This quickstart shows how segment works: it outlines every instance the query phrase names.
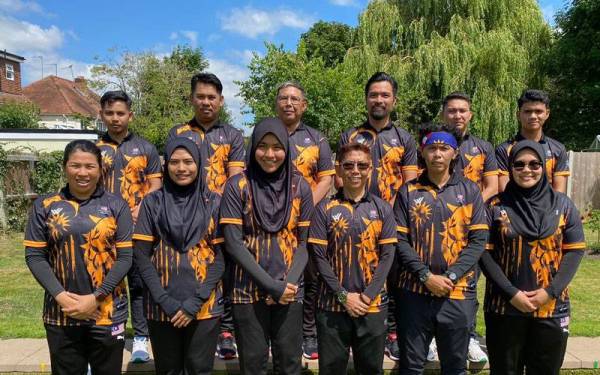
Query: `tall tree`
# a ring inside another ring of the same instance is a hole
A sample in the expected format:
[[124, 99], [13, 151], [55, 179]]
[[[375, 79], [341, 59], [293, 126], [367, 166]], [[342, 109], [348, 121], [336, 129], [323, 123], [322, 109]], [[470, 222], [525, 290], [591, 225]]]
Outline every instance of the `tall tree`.
[[343, 23], [333, 22], [318, 21], [305, 33], [301, 34], [300, 42], [304, 44], [307, 58], [312, 59], [321, 58], [326, 67], [333, 67], [342, 61], [347, 51], [352, 46], [353, 32], [352, 27]]
[[552, 81], [551, 90], [552, 97], [550, 123], [550, 134], [563, 142], [570, 148], [578, 150], [589, 147], [595, 136], [600, 133], [600, 118], [597, 114], [600, 97], [600, 0], [575, 0], [567, 10], [557, 13], [556, 42], [551, 50], [547, 63], [548, 70]]
[[442, 97], [452, 91], [465, 91], [472, 96], [475, 115], [471, 126], [475, 133], [493, 142], [504, 140], [518, 128], [515, 116], [516, 100], [525, 87], [543, 87], [544, 77], [540, 67], [544, 52], [550, 45], [551, 33], [535, 0], [466, 0], [458, 1], [436, 0], [375, 0], [369, 4], [366, 10], [361, 14], [356, 34], [355, 47], [351, 48], [344, 62], [345, 69], [363, 82], [375, 71], [384, 70], [395, 76], [399, 84], [399, 98], [397, 106], [397, 115], [401, 123], [417, 123], [433, 119], [439, 112]]

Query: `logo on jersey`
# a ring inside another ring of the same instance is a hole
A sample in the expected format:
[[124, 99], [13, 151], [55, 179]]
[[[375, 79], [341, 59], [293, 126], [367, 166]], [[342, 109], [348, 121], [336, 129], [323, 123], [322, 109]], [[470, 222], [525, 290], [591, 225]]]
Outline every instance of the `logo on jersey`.
[[304, 139], [304, 143], [306, 144], [310, 144], [311, 143], [311, 139], [307, 137]]
[[472, 155], [473, 154], [477, 154], [479, 153], [479, 149], [475, 146], [473, 146], [471, 150]]
[[464, 204], [464, 196], [462, 194], [458, 194], [457, 197], [457, 202], [461, 204]]
[[52, 209], [51, 210], [52, 215], [56, 215], [60, 214], [61, 210], [62, 212], [62, 207], [58, 207], [60, 208]]
[[133, 148], [132, 151], [132, 155], [139, 155], [140, 153], [140, 152], [139, 148]]
[[332, 219], [335, 221], [339, 221], [341, 217], [342, 213], [338, 213], [333, 215], [332, 214]]
[[391, 144], [395, 146], [398, 144], [398, 140], [396, 138], [392, 138], [394, 139], [391, 139]]
[[369, 218], [372, 219], [377, 219], [378, 215], [377, 216], [377, 211], [375, 210], [371, 210], [369, 213]]
[[424, 198], [425, 197], [421, 197], [417, 198], [413, 200], [416, 205], [418, 205], [422, 203]]

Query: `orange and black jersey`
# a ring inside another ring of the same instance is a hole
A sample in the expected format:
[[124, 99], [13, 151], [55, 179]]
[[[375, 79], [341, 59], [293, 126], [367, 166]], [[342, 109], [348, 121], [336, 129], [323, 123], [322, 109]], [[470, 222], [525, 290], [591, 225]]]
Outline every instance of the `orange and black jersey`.
[[[490, 236], [486, 249], [503, 272], [500, 278], [506, 282], [494, 281], [488, 276], [487, 281], [484, 308], [486, 312], [509, 315], [528, 316], [543, 318], [568, 316], [570, 307], [568, 290], [567, 286], [570, 279], [561, 282], [557, 276], [558, 272], [564, 272], [563, 265], [565, 254], [569, 252], [579, 252], [583, 256], [585, 245], [583, 229], [578, 210], [566, 195], [556, 192], [559, 202], [557, 209], [553, 214], [560, 215], [557, 229], [553, 235], [537, 240], [529, 240], [517, 233], [508, 214], [511, 211], [506, 209], [497, 197], [490, 202], [488, 217], [490, 224]], [[532, 313], [522, 313], [510, 304], [510, 300], [517, 291], [532, 291], [544, 287], [553, 298], [548, 303]], [[500, 286], [509, 282], [509, 288]]]
[[[283, 229], [276, 233], [269, 233], [260, 228], [254, 214], [252, 206], [253, 202], [248, 180], [245, 173], [240, 173], [230, 178], [227, 182], [221, 203], [220, 216], [220, 225], [241, 225], [244, 246], [256, 262], [273, 280], [290, 282], [299, 286], [296, 300], [301, 300], [303, 296], [302, 279], [301, 271], [297, 280], [289, 280], [288, 276], [294, 267], [297, 251], [301, 246], [305, 250], [311, 216], [314, 210], [311, 189], [303, 177], [297, 174], [292, 174], [292, 205], [289, 218]], [[239, 263], [234, 262], [230, 273], [231, 301], [236, 304], [255, 303], [268, 295]]]
[[188, 123], [174, 126], [169, 132], [167, 142], [174, 137], [187, 137], [196, 143], [200, 151], [202, 177], [210, 191], [222, 194], [225, 183], [228, 177], [228, 167], [239, 167], [243, 168], [245, 165], [245, 151], [242, 133], [231, 125], [218, 122], [209, 129], [205, 131], [203, 127], [198, 124], [195, 119], [191, 119]]
[[311, 254], [320, 273], [318, 307], [323, 310], [341, 312], [346, 310], [337, 300], [336, 293], [344, 290], [355, 293], [365, 293], [372, 301], [369, 312], [379, 312], [382, 306], [387, 305], [387, 295], [385, 281], [393, 262], [395, 247], [397, 242], [396, 225], [391, 206], [380, 198], [367, 193], [358, 203], [347, 199], [340, 190], [337, 194], [320, 202], [313, 217], [310, 228], [308, 241], [311, 245]]
[[223, 311], [222, 288], [221, 278], [225, 267], [221, 245], [224, 240], [217, 226], [220, 196], [213, 192], [207, 202], [210, 212], [197, 213], [211, 216], [207, 232], [199, 243], [186, 252], [178, 251], [162, 240], [158, 226], [161, 207], [159, 195], [164, 193], [160, 190], [148, 195], [143, 201], [133, 236], [135, 248], [135, 260], [147, 288], [144, 289], [144, 301], [147, 319], [157, 321], [170, 321], [170, 317], [180, 309], [199, 320], [206, 319], [221, 315]]
[[[24, 245], [26, 249], [27, 263], [35, 277], [45, 289], [43, 320], [47, 324], [64, 326], [81, 325], [111, 325], [126, 322], [128, 314], [126, 288], [123, 279], [131, 265], [131, 232], [133, 224], [129, 207], [122, 199], [99, 187], [88, 200], [80, 201], [72, 196], [67, 187], [56, 193], [36, 199], [34, 203], [25, 234]], [[54, 297], [64, 291], [85, 295], [94, 293], [105, 297], [99, 305], [100, 318], [95, 321], [90, 320], [84, 321], [71, 318], [64, 314]]]
[[306, 179], [312, 189], [316, 188], [319, 178], [325, 176], [330, 176], [335, 175], [335, 170], [333, 165], [331, 149], [326, 138], [320, 132], [313, 128], [308, 126], [301, 122], [295, 131], [289, 137], [292, 163], [297, 171]]
[[113, 194], [120, 195], [128, 204], [130, 208], [136, 207], [148, 192], [150, 187], [148, 179], [159, 178], [163, 175], [159, 155], [154, 145], [139, 136], [129, 133], [120, 144], [113, 140], [106, 132], [97, 143], [102, 153], [102, 171], [104, 188]]
[[366, 122], [362, 125], [348, 130], [342, 134], [338, 147], [354, 142], [364, 144], [370, 147], [373, 164], [373, 171], [370, 182], [370, 192], [380, 197], [391, 204], [400, 188], [404, 184], [402, 171], [412, 170], [417, 171], [417, 159], [416, 144], [412, 136], [405, 130], [395, 126], [391, 123], [379, 131]]
[[459, 147], [459, 156], [455, 168], [456, 171], [462, 171], [463, 176], [477, 184], [480, 190], [483, 191], [483, 177], [492, 176], [496, 176], [499, 174], [498, 165], [496, 161], [494, 148], [490, 143], [478, 137], [467, 133], [464, 137]]
[[[552, 183], [554, 176], [570, 176], [568, 161], [568, 155], [566, 149], [563, 144], [549, 137], [543, 135], [539, 142], [543, 147], [545, 154], [545, 158], [546, 170], [549, 182]], [[499, 145], [495, 150], [500, 175], [509, 176], [508, 164], [509, 156], [512, 148], [518, 141], [526, 139], [519, 133], [511, 139]]]
[[452, 174], [449, 181], [440, 189], [426, 178], [428, 174], [424, 173], [416, 180], [410, 181], [402, 187], [397, 197], [394, 207], [399, 239], [398, 252], [398, 264], [403, 267], [399, 279], [399, 287], [418, 293], [432, 295], [418, 277], [429, 271], [437, 275], [452, 272], [458, 277], [455, 286], [449, 297], [453, 299], [476, 299], [476, 265], [484, 249], [488, 228], [481, 193], [475, 184], [456, 173]]

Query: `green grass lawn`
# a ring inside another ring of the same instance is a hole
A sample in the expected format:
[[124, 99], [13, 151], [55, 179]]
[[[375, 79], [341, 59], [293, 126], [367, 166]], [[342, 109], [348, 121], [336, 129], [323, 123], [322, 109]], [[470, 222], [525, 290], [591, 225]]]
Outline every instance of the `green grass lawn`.
[[[25, 264], [21, 235], [15, 234], [6, 236], [0, 236], [0, 338], [34, 338], [45, 337], [41, 316], [43, 299], [43, 291], [32, 276]], [[574, 336], [600, 336], [600, 316], [597, 312], [600, 301], [600, 285], [597, 281], [600, 268], [600, 257], [586, 257], [570, 287], [572, 302], [572, 312], [570, 332]], [[483, 335], [485, 331], [481, 309], [478, 315], [478, 332]], [[482, 276], [479, 285], [479, 295], [482, 299], [485, 281]]]

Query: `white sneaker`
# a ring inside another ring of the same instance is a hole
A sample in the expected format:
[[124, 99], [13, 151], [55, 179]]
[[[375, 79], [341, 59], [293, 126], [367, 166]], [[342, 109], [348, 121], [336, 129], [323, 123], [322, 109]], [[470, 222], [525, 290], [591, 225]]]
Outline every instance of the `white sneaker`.
[[135, 336], [133, 340], [132, 350], [132, 354], [130, 362], [135, 363], [142, 363], [150, 361], [150, 356], [148, 350], [148, 338], [143, 336]]
[[431, 362], [439, 360], [438, 355], [436, 342], [434, 337], [431, 342], [429, 346], [429, 351], [427, 357], [427, 361]]
[[476, 339], [471, 337], [469, 342], [468, 351], [468, 359], [470, 362], [485, 363], [488, 361], [488, 357], [486, 353], [482, 350], [479, 343]]

